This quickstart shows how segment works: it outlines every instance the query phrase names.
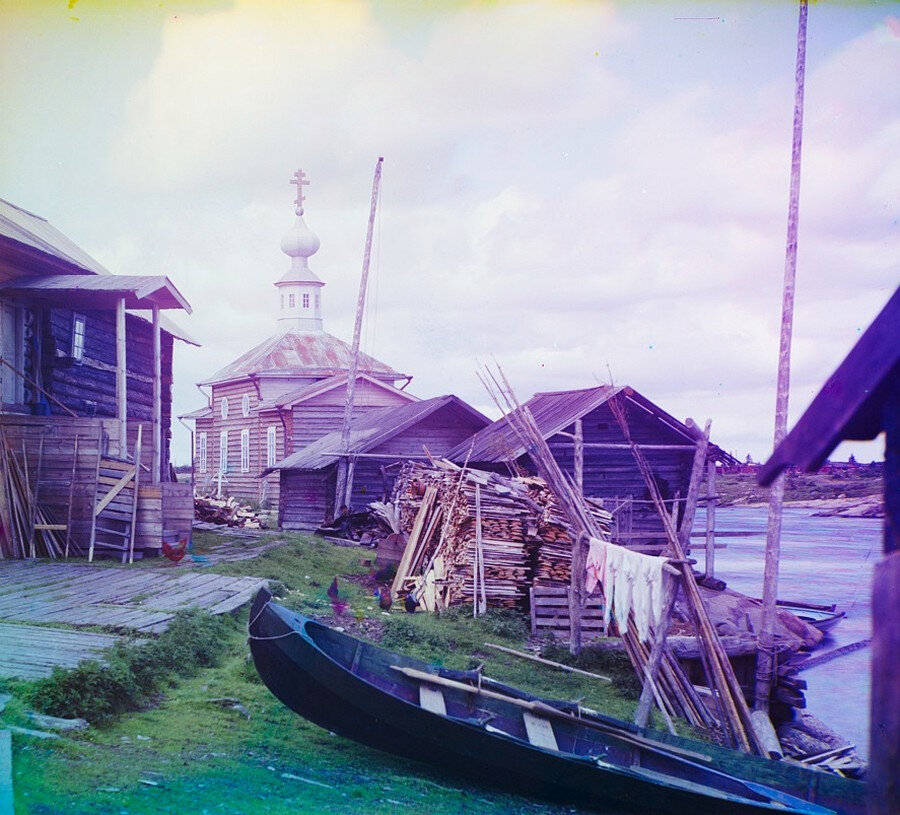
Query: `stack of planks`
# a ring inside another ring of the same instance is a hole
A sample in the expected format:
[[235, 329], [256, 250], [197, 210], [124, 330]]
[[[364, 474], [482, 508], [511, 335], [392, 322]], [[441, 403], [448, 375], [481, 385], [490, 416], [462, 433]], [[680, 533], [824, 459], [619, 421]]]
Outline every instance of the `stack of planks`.
[[[448, 461], [436, 461], [431, 466], [416, 462], [407, 463], [395, 482], [394, 500], [401, 530], [408, 536], [407, 549], [400, 564], [393, 588], [396, 594], [412, 592], [425, 598], [425, 608], [431, 605], [431, 590], [424, 587], [433, 585], [437, 607], [460, 603], [474, 604], [477, 596], [488, 606], [527, 608], [529, 587], [539, 578], [545, 585], [568, 581], [571, 561], [569, 527], [545, 484], [538, 478], [509, 478], [498, 474], [457, 467]], [[599, 526], [608, 531], [611, 518], [602, 508], [593, 508]]]

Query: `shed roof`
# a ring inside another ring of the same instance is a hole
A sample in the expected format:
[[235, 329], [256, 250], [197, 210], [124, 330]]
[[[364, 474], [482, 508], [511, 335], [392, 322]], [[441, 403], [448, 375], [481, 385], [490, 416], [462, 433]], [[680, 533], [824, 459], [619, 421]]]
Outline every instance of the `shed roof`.
[[[348, 452], [352, 454], [363, 454], [394, 437], [441, 409], [450, 406], [455, 406], [481, 424], [488, 425], [489, 419], [455, 395], [444, 395], [403, 405], [375, 410], [356, 416], [352, 422]], [[263, 474], [281, 469], [306, 470], [320, 470], [337, 462], [340, 457], [337, 453], [341, 443], [341, 431], [335, 431], [324, 436], [266, 470]]]
[[58, 299], [64, 297], [66, 306], [76, 308], [106, 308], [114, 306], [118, 299], [124, 297], [128, 309], [149, 309], [156, 306], [162, 309], [183, 309], [190, 313], [192, 308], [166, 276], [99, 275], [94, 274], [78, 275], [56, 274], [52, 275], [33, 275], [23, 278], [17, 278], [0, 285], [0, 289], [10, 294], [26, 294], [39, 299]]
[[[543, 437], [548, 439], [608, 401], [612, 397], [620, 393], [632, 404], [652, 415], [662, 424], [683, 437], [687, 443], [696, 444], [696, 433], [630, 387], [602, 385], [586, 389], [545, 392], [537, 393], [523, 405], [530, 410]], [[514, 460], [525, 454], [526, 450], [504, 416], [496, 421], [450, 451], [446, 457], [454, 461], [461, 462], [468, 456], [472, 463], [497, 463]], [[731, 460], [731, 456], [712, 444], [713, 453], [720, 459]]]
[[[288, 391], [274, 398], [262, 401], [259, 405], [259, 411], [270, 410], [280, 408], [289, 408], [336, 388], [345, 387], [349, 379], [349, 372], [332, 376]], [[418, 397], [390, 385], [367, 374], [362, 373], [357, 375], [357, 382], [365, 381], [377, 387], [401, 396], [410, 401], [419, 401]]]
[[[268, 338], [199, 384], [208, 385], [237, 380], [252, 376], [288, 377], [297, 376], [330, 377], [349, 370], [352, 363], [352, 349], [348, 344], [334, 336], [322, 331], [306, 332], [291, 328]], [[392, 381], [403, 379], [407, 377], [365, 353], [360, 352], [359, 370], [377, 379]]]
[[0, 236], [59, 260], [85, 271], [100, 275], [110, 275], [109, 271], [43, 218], [0, 198]]
[[794, 427], [760, 469], [757, 478], [761, 485], [769, 485], [781, 471], [790, 466], [797, 466], [807, 471], [817, 470], [838, 444], [844, 439], [867, 440], [875, 438], [883, 428], [883, 406], [892, 387], [900, 376], [900, 288], [898, 288], [885, 306], [826, 383]]

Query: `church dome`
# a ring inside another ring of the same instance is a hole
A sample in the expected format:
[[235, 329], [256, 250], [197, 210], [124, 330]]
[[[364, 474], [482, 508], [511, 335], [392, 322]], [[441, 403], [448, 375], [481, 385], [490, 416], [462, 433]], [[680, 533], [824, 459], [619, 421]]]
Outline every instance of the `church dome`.
[[294, 225], [284, 236], [281, 241], [281, 250], [291, 258], [309, 258], [320, 248], [320, 242], [318, 236], [309, 229], [299, 214]]

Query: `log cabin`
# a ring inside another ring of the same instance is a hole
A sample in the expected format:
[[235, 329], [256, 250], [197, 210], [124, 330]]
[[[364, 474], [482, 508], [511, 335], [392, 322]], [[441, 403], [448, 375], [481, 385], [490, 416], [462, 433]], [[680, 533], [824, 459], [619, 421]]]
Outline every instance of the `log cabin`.
[[[16, 518], [10, 515], [15, 499], [8, 468], [19, 468], [29, 496], [57, 521], [72, 553], [116, 549], [115, 536], [101, 531], [117, 524], [97, 527], [94, 508], [107, 476], [100, 470], [127, 471], [138, 456], [136, 442], [140, 434], [140, 473], [132, 517], [117, 526], [118, 530], [135, 528], [130, 541], [135, 557], [158, 554], [164, 536], [189, 536], [193, 510], [190, 486], [176, 483], [170, 464], [174, 340], [197, 344], [160, 313], [164, 309], [190, 310], [189, 304], [166, 276], [115, 276], [41, 217], [0, 199], [0, 449], [3, 467], [0, 504], [5, 555], [11, 555]], [[19, 528], [20, 537], [34, 539], [34, 529]]]
[[[645, 553], [658, 554], [665, 544], [664, 529], [652, 502], [648, 489], [609, 405], [610, 398], [618, 398], [624, 407], [631, 436], [641, 448], [656, 478], [660, 492], [670, 508], [677, 507], [679, 523], [684, 516], [683, 503], [687, 495], [692, 464], [700, 431], [693, 423], [682, 423], [630, 387], [599, 386], [586, 389], [537, 393], [526, 403], [561, 469], [570, 475], [586, 496], [603, 499], [604, 505], [614, 516], [613, 539]], [[501, 418], [449, 451], [446, 457], [460, 465], [468, 458], [471, 466], [481, 469], [532, 474], [536, 472], [520, 439], [505, 418]], [[707, 500], [714, 502], [716, 462], [733, 463], [734, 458], [711, 444], [707, 472]], [[714, 545], [714, 540], [710, 539], [708, 552]]]
[[314, 530], [331, 518], [335, 500], [338, 463], [343, 456], [352, 463], [351, 511], [362, 510], [369, 502], [387, 500], [392, 494], [395, 479], [403, 462], [411, 460], [425, 460], [427, 455], [442, 456], [450, 449], [489, 424], [488, 418], [456, 396], [444, 395], [359, 414], [353, 417], [348, 448], [342, 448], [340, 431], [336, 430], [323, 436], [269, 469], [279, 475], [281, 483], [281, 499], [279, 507], [279, 526], [293, 530]]
[[885, 518], [882, 560], [875, 564], [872, 591], [872, 671], [870, 705], [870, 772], [867, 778], [869, 812], [873, 815], [886, 815], [900, 811], [900, 677], [900, 533], [900, 291], [899, 287], [767, 462], [759, 470], [757, 481], [767, 487], [789, 467], [798, 467], [810, 473], [820, 468], [842, 440], [871, 440], [885, 433], [884, 499]]
[[[275, 282], [276, 294], [273, 303], [277, 329], [274, 334], [197, 385], [210, 390], [208, 404], [179, 418], [195, 422], [193, 468], [199, 492], [227, 495], [278, 507], [280, 480], [276, 470], [261, 479], [260, 472], [341, 425], [353, 352], [347, 343], [323, 330], [323, 280], [309, 267], [309, 258], [320, 248], [319, 238], [305, 225], [302, 187], [309, 183], [299, 170], [292, 181], [298, 186], [294, 224], [281, 241], [281, 249], [290, 259], [290, 268]], [[417, 399], [403, 390], [412, 379], [365, 353], [360, 353], [354, 400], [354, 415], [385, 407], [406, 404]]]

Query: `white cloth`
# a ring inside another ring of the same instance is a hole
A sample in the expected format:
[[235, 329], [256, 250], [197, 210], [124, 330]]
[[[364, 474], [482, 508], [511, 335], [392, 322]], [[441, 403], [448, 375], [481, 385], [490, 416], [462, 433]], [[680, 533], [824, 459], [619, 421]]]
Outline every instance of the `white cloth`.
[[605, 594], [604, 611], [604, 627], [608, 628], [613, 612], [622, 634], [627, 633], [629, 613], [633, 612], [638, 637], [642, 641], [648, 641], [650, 626], [657, 627], [661, 614], [665, 575], [663, 568], [667, 558], [641, 554], [593, 537], [589, 544], [585, 577], [587, 593], [591, 593], [599, 581]]

